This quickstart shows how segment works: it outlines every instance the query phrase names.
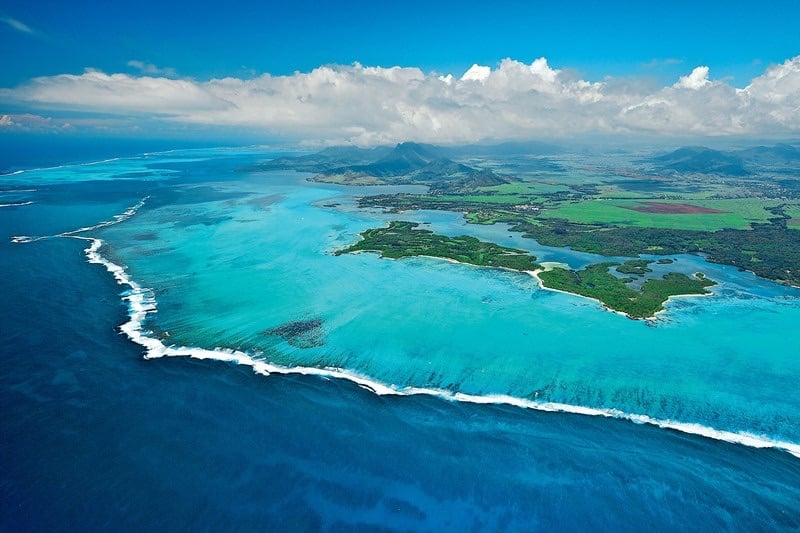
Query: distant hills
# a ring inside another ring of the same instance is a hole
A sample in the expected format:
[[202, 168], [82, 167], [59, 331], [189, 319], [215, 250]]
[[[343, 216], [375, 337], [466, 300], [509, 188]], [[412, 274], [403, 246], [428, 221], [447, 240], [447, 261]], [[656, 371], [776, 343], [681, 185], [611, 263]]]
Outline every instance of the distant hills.
[[330, 173], [354, 172], [377, 177], [393, 177], [406, 175], [418, 171], [435, 162], [446, 163], [453, 163], [442, 156], [436, 147], [409, 142], [399, 144], [392, 150], [376, 161], [363, 165], [356, 165], [343, 168], [331, 169]]
[[800, 149], [789, 144], [780, 144], [773, 146], [761, 146], [735, 151], [721, 151], [701, 146], [683, 147], [669, 153], [645, 160], [660, 170], [670, 170], [678, 172], [689, 172], [733, 176], [737, 177], [750, 175], [760, 170], [775, 170], [800, 169]]
[[382, 146], [368, 149], [348, 146], [326, 148], [317, 153], [293, 157], [282, 157], [261, 163], [256, 166], [255, 170], [295, 170], [299, 172], [321, 172], [336, 167], [352, 165], [367, 164], [380, 158], [392, 151], [391, 147]]
[[412, 142], [405, 142], [395, 146], [366, 149], [351, 147], [328, 148], [317, 153], [298, 157], [285, 157], [259, 164], [256, 169], [263, 170], [289, 169], [316, 173], [314, 181], [349, 184], [425, 184], [435, 193], [457, 192], [516, 181], [512, 177], [499, 174], [489, 169], [475, 167], [451, 160], [449, 156], [457, 150]]
[[[529, 158], [566, 152], [561, 147], [539, 142], [510, 142], [492, 145], [470, 145], [458, 147], [445, 147], [405, 141], [392, 147], [361, 148], [350, 146], [326, 148], [317, 153], [291, 157], [282, 157], [261, 163], [246, 170], [293, 170], [315, 174], [312, 180], [353, 185], [386, 184], [423, 184], [429, 186], [432, 192], [456, 192], [517, 181], [515, 178], [475, 164], [473, 160], [490, 159], [503, 160], [509, 163], [505, 168], [513, 168], [513, 161], [524, 161], [528, 169], [534, 163], [541, 165], [543, 170], [557, 171], [563, 168], [548, 158]], [[761, 173], [800, 173], [800, 148], [789, 144], [777, 144], [730, 151], [718, 150], [702, 146], [685, 146], [668, 153], [640, 160], [656, 173], [695, 173], [734, 177], [744, 177]]]

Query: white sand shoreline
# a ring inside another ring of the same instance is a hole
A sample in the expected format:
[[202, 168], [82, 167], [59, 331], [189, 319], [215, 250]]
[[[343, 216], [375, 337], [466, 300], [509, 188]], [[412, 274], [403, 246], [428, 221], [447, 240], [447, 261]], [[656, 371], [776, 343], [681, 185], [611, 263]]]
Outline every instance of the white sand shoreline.
[[[668, 310], [666, 306], [672, 299], [684, 298], [703, 297], [713, 296], [715, 294], [709, 288], [708, 292], [700, 294], [691, 294], [671, 295], [663, 303], [661, 309], [652, 316], [646, 317], [634, 317], [624, 312], [613, 309], [597, 298], [553, 288], [546, 287], [538, 274], [553, 269], [546, 266], [545, 268], [532, 271], [524, 271], [528, 274], [535, 278], [540, 288], [545, 290], [584, 298], [599, 303], [603, 309], [609, 312], [623, 316], [633, 320], [637, 320], [654, 321], [658, 319], [658, 315], [664, 313]], [[699, 272], [694, 274], [696, 278]]]
[[[522, 271], [505, 267], [486, 265], [477, 265], [470, 263], [461, 262], [451, 258], [425, 255], [406, 256], [399, 258], [393, 258], [382, 256], [380, 250], [359, 250], [352, 252], [347, 252], [356, 254], [365, 253], [378, 253], [380, 258], [393, 260], [402, 259], [408, 257], [421, 257], [425, 258], [445, 261], [449, 263], [480, 268], [489, 268], [505, 270], [511, 272], [524, 273], [529, 275], [535, 279], [540, 289], [586, 299], [599, 304], [603, 310], [625, 317], [632, 320], [656, 321], [660, 315], [668, 310], [666, 306], [673, 299], [714, 296], [713, 291], [700, 294], [691, 294], [671, 295], [664, 301], [660, 310], [655, 312], [652, 316], [644, 317], [634, 317], [625, 312], [613, 309], [597, 298], [545, 286], [539, 275], [541, 272], [545, 272], [553, 269], [561, 263], [540, 263], [544, 268]], [[697, 277], [700, 272], [696, 272], [693, 276]]]

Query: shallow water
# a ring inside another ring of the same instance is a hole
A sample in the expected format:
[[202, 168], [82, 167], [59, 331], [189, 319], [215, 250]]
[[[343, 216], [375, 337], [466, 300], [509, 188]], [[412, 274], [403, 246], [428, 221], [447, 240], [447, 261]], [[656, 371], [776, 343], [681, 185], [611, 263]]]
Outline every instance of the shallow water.
[[[146, 208], [128, 222], [99, 231], [112, 261], [126, 266], [133, 280], [155, 290], [159, 309], [147, 322], [169, 345], [239, 349], [285, 367], [337, 367], [400, 389], [411, 387], [479, 395], [503, 395], [538, 401], [607, 409], [678, 422], [700, 424], [719, 430], [750, 433], [781, 441], [800, 442], [799, 397], [787, 393], [800, 370], [800, 357], [791, 347], [800, 345], [798, 292], [692, 256], [679, 256], [668, 268], [689, 272], [701, 270], [719, 282], [712, 297], [674, 300], [655, 324], [630, 320], [602, 310], [597, 302], [543, 290], [527, 275], [455, 264], [428, 258], [383, 261], [373, 254], [335, 256], [331, 253], [357, 240], [359, 231], [399, 218], [431, 223], [430, 228], [450, 235], [468, 233], [482, 238], [501, 237], [529, 249], [545, 260], [561, 260], [580, 268], [591, 255], [543, 247], [499, 228], [466, 225], [457, 214], [425, 211], [396, 214], [352, 209], [346, 188], [314, 184], [295, 173], [234, 174], [223, 161], [217, 174], [225, 180], [184, 187], [193, 201]], [[323, 320], [318, 340], [309, 346], [266, 333], [285, 323], [311, 319]]]
[[[58, 238], [27, 244], [2, 244], [8, 341], [5, 345], [3, 480], [5, 527], [35, 524], [44, 529], [66, 523], [97, 529], [121, 519], [147, 527], [157, 514], [178, 528], [201, 499], [208, 508], [188, 525], [220, 529], [223, 517], [249, 524], [326, 527], [388, 523], [401, 528], [477, 527], [512, 529], [589, 526], [623, 529], [646, 519], [664, 529], [695, 522], [707, 528], [780, 529], [798, 527], [798, 459], [783, 451], [756, 449], [628, 421], [443, 400], [426, 395], [377, 396], [345, 381], [309, 376], [257, 376], [244, 367], [188, 359], [140, 361], [141, 350], [112, 329], [126, 320], [115, 282], [102, 266], [85, 264], [86, 241]], [[215, 152], [192, 152], [196, 162], [165, 155], [165, 166], [178, 168], [171, 178], [134, 181], [86, 200], [80, 183], [52, 185], [43, 174], [31, 180], [33, 205], [0, 209], [0, 228], [7, 235], [49, 235], [107, 220], [149, 195], [142, 209], [127, 221], [87, 234], [107, 242], [99, 251], [154, 294], [159, 310], [145, 322], [168, 344], [243, 349], [257, 360], [289, 367], [337, 367], [396, 388], [421, 387], [471, 395], [472, 402], [489, 395], [612, 410], [733, 432], [753, 433], [786, 443], [800, 443], [799, 400], [792, 389], [799, 373], [797, 292], [691, 256], [680, 256], [674, 268], [703, 271], [720, 283], [713, 297], [675, 300], [654, 327], [607, 312], [589, 300], [539, 289], [530, 276], [421, 258], [389, 262], [369, 253], [335, 257], [329, 253], [354, 241], [360, 231], [398, 216], [353, 210], [345, 188], [308, 183], [297, 174], [249, 174], [235, 171], [257, 155], [242, 153], [220, 159]], [[438, 232], [487, 237], [506, 228], [464, 226], [457, 214], [423, 212], [402, 214], [403, 219], [429, 221]], [[265, 331], [288, 322], [321, 318], [320, 346], [288, 341]], [[588, 258], [567, 250], [545, 249], [529, 241], [541, 260], [561, 257], [575, 267]], [[518, 236], [504, 237], [518, 246], [527, 243]]]

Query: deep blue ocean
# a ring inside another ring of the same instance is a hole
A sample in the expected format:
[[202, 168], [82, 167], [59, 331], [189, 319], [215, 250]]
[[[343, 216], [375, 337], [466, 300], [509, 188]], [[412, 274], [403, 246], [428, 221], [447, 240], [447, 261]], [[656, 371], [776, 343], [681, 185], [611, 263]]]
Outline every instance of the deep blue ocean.
[[[129, 317], [118, 283], [101, 264], [88, 264], [83, 239], [57, 238], [26, 244], [11, 243], [14, 235], [51, 235], [107, 220], [148, 195], [151, 207], [192, 202], [169, 188], [179, 182], [197, 184], [209, 178], [199, 170], [161, 179], [133, 174], [122, 180], [63, 181], [36, 187], [36, 193], [5, 193], [10, 204], [35, 195], [35, 204], [0, 208], [0, 321], [2, 328], [0, 387], [0, 531], [211, 530], [320, 531], [384, 530], [463, 531], [607, 530], [788, 531], [800, 529], [800, 459], [783, 450], [754, 448], [622, 419], [459, 402], [428, 395], [379, 396], [347, 380], [301, 375], [257, 375], [247, 366], [181, 357], [144, 360], [144, 350], [118, 330]], [[797, 423], [798, 412], [788, 412], [787, 427]], [[18, 181], [0, 188], [24, 190]]]

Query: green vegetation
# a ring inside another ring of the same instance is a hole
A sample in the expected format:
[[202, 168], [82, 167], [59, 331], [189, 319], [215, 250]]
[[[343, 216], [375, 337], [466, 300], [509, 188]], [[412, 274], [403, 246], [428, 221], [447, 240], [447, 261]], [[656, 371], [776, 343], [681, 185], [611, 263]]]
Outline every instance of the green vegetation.
[[381, 257], [397, 259], [402, 257], [425, 256], [444, 258], [472, 265], [503, 268], [521, 271], [537, 269], [536, 258], [523, 251], [505, 247], [492, 243], [484, 242], [469, 236], [448, 237], [435, 234], [428, 230], [416, 229], [420, 225], [412, 222], [394, 221], [384, 228], [368, 229], [361, 234], [362, 240], [346, 249], [335, 252], [335, 255], [364, 251], [380, 252]]
[[[643, 227], [683, 230], [715, 231], [723, 229], [749, 229], [752, 223], [766, 223], [776, 215], [767, 209], [777, 207], [780, 202], [776, 200], [769, 201], [750, 199], [690, 200], [691, 205], [703, 209], [716, 210], [722, 212], [690, 213], [647, 212], [634, 210], [647, 207], [641, 200], [589, 200], [577, 203], [563, 203], [543, 211], [540, 217], [551, 219], [562, 219], [577, 223]], [[684, 205], [687, 200], [658, 200], [659, 204]]]
[[647, 273], [652, 272], [652, 269], [648, 268], [648, 265], [653, 261], [641, 260], [630, 260], [616, 267], [616, 271], [623, 274], [631, 274], [639, 276], [643, 276]]
[[377, 177], [367, 175], [339, 173], [335, 174], [320, 174], [315, 177], [313, 181], [343, 185], [361, 186], [368, 185], [383, 185], [387, 184], [387, 181]]
[[545, 287], [597, 299], [610, 309], [624, 313], [632, 318], [650, 318], [663, 309], [663, 304], [672, 296], [696, 294], [708, 294], [706, 287], [716, 284], [700, 274], [693, 279], [681, 273], [669, 273], [662, 279], [649, 279], [643, 285], [639, 292], [626, 285], [626, 281], [609, 274], [608, 269], [617, 263], [601, 263], [591, 265], [580, 271], [576, 271], [557, 268], [539, 273], [539, 277]]
[[788, 205], [783, 207], [783, 212], [788, 218], [787, 222], [787, 227], [795, 229], [800, 229], [800, 205]]
[[562, 184], [542, 181], [524, 181], [504, 184], [490, 187], [482, 187], [481, 191], [492, 192], [499, 194], [537, 195], [550, 193], [569, 191], [569, 187]]
[[[398, 211], [428, 209], [462, 212], [468, 222], [478, 224], [509, 223], [514, 230], [547, 246], [562, 247], [609, 256], [669, 255], [684, 253], [705, 253], [711, 261], [732, 265], [776, 281], [800, 286], [800, 149], [787, 145], [723, 152], [700, 147], [683, 148], [667, 154], [641, 158], [638, 154], [608, 153], [592, 155], [562, 151], [530, 152], [530, 147], [494, 150], [479, 146], [475, 151], [407, 143], [374, 149], [330, 148], [316, 154], [279, 159], [259, 165], [260, 170], [287, 168], [317, 173], [314, 179], [349, 184], [424, 184], [431, 193], [370, 196], [359, 199], [359, 206]], [[423, 253], [481, 265], [479, 257], [470, 259], [459, 247], [447, 251], [444, 242], [427, 243], [444, 248]], [[650, 267], [627, 263], [616, 269], [640, 280]], [[417, 229], [412, 232], [417, 239], [423, 232]]]
[[[678, 227], [658, 227], [654, 224], [641, 226], [604, 223], [582, 223], [550, 217], [553, 211], [542, 211], [549, 204], [527, 205], [494, 204], [483, 202], [459, 201], [459, 195], [383, 195], [360, 198], [359, 206], [388, 207], [399, 210], [416, 209], [435, 209], [461, 211], [469, 223], [490, 224], [501, 222], [512, 224], [512, 230], [522, 232], [524, 237], [533, 238], [545, 246], [570, 247], [576, 250], [608, 256], [624, 256], [635, 257], [642, 254], [668, 255], [686, 253], [707, 253], [710, 261], [736, 266], [751, 271], [764, 278], [800, 285], [800, 221], [800, 207], [795, 205], [783, 206], [776, 200], [736, 199], [691, 201], [691, 205], [721, 211], [730, 210], [725, 213], [676, 214], [642, 213], [617, 206], [605, 207], [606, 201], [586, 201], [572, 206], [592, 206], [589, 210], [614, 209], [631, 217], [660, 218], [666, 225], [669, 220], [679, 220]], [[709, 227], [718, 228], [726, 220], [736, 220], [737, 227], [726, 227], [710, 232]], [[699, 220], [718, 220], [713, 224], [699, 224]], [[639, 202], [629, 201], [629, 205], [643, 205]], [[689, 201], [676, 202], [684, 207]], [[696, 225], [702, 229], [685, 229]], [[750, 223], [758, 219], [763, 223]]]
[[[607, 272], [611, 266], [617, 266], [618, 271], [642, 275], [651, 271], [647, 266], [652, 261], [632, 260], [621, 265], [617, 263], [602, 263], [591, 265], [580, 271], [557, 268], [540, 273], [539, 277], [545, 287], [564, 291], [597, 299], [610, 309], [624, 313], [633, 318], [651, 317], [663, 308], [663, 304], [670, 296], [707, 293], [705, 288], [715, 283], [700, 275], [693, 279], [679, 273], [666, 274], [663, 279], [647, 279], [639, 292], [627, 285], [633, 278], [620, 279]], [[361, 233], [362, 240], [346, 249], [335, 252], [335, 255], [365, 251], [380, 253], [381, 257], [397, 259], [405, 257], [426, 256], [443, 258], [474, 265], [528, 271], [541, 268], [535, 262], [536, 258], [523, 251], [486, 242], [468, 236], [448, 237], [436, 234], [431, 231], [418, 228], [419, 224], [411, 222], [394, 221], [384, 228], [369, 229]]]
[[520, 204], [511, 201], [509, 197], [497, 197], [486, 195], [446, 195], [399, 194], [395, 195], [379, 195], [360, 197], [358, 203], [359, 207], [377, 207], [388, 208], [395, 212], [424, 209], [436, 210], [463, 211], [470, 222], [484, 224], [493, 224], [500, 221], [517, 223], [522, 222], [533, 223], [539, 210], [539, 205]]
[[561, 221], [553, 221], [548, 224], [519, 224], [511, 229], [524, 232], [524, 236], [536, 239], [542, 245], [560, 247], [568, 246], [576, 250], [611, 256], [635, 256], [645, 253], [669, 255], [684, 253], [707, 253], [709, 261], [736, 266], [751, 271], [764, 278], [800, 285], [800, 232], [788, 228], [781, 222], [755, 225], [752, 230], [738, 230], [728, 229], [715, 232], [676, 230], [667, 230], [651, 228], [589, 226]]

